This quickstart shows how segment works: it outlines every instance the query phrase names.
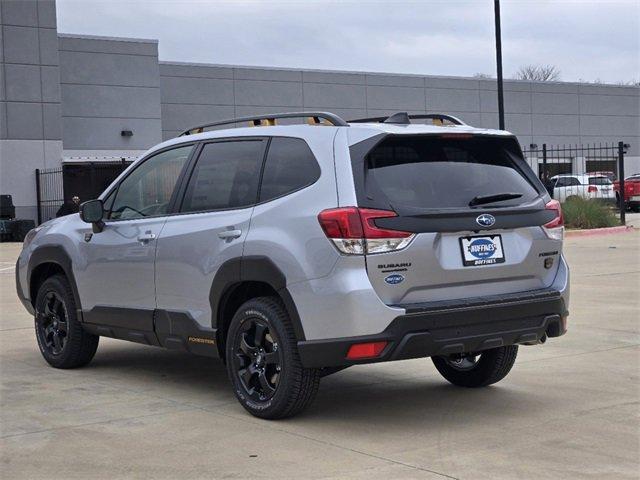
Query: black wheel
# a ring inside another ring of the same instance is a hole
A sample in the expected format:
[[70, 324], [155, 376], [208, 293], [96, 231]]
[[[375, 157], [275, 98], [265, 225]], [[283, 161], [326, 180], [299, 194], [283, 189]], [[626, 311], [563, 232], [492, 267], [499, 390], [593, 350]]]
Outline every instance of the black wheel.
[[35, 326], [37, 342], [42, 355], [49, 364], [57, 368], [73, 368], [83, 366], [90, 362], [96, 351], [100, 338], [83, 330], [77, 318], [75, 303], [71, 288], [65, 276], [55, 275], [44, 281], [37, 293], [35, 308]]
[[444, 378], [454, 385], [473, 388], [487, 386], [496, 383], [501, 380], [508, 374], [516, 360], [518, 349], [518, 345], [512, 345], [469, 354], [444, 357], [433, 357], [432, 360], [436, 368]]
[[237, 398], [245, 409], [257, 417], [268, 419], [275, 419], [293, 416], [301, 411], [313, 401], [318, 390], [320, 375], [317, 369], [306, 369], [302, 366], [297, 349], [295, 336], [286, 311], [279, 300], [271, 297], [260, 297], [249, 301], [242, 305], [232, 319], [226, 338], [226, 348], [227, 370]]

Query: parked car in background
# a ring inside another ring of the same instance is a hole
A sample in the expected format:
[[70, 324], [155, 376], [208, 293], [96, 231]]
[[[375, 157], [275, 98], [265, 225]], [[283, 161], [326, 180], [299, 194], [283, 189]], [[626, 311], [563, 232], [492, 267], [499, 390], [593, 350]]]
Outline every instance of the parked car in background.
[[[640, 212], [640, 173], [637, 173], [625, 178], [624, 193], [625, 206], [635, 212]], [[620, 189], [619, 180], [614, 183], [614, 189], [616, 197], [616, 203], [619, 204], [620, 200]]]
[[561, 202], [564, 202], [573, 197], [577, 197], [587, 199], [600, 199], [613, 202], [616, 198], [613, 186], [613, 182], [606, 176], [595, 176], [592, 174], [561, 174], [550, 178], [554, 185], [553, 192], [553, 198]]

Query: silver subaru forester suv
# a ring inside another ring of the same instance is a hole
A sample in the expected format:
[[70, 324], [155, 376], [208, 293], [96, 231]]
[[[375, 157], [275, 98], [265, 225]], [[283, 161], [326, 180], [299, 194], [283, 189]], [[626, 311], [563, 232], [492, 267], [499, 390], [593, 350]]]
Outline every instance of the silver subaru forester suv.
[[565, 333], [569, 293], [569, 271], [562, 254], [563, 219], [559, 203], [551, 198], [524, 159], [516, 138], [508, 132], [473, 128], [446, 114], [396, 115], [347, 122], [332, 113], [298, 112], [237, 119], [198, 126], [149, 150], [114, 181], [98, 199], [85, 202], [78, 213], [46, 222], [28, 233], [16, 267], [18, 296], [34, 317], [38, 345], [46, 361], [57, 369], [85, 366], [95, 354], [100, 335], [224, 359], [237, 400], [254, 416], [272, 419], [295, 415], [310, 404], [317, 392], [320, 378], [352, 365], [431, 356], [437, 370], [453, 385], [482, 387], [502, 380], [514, 364], [519, 345], [539, 344]]

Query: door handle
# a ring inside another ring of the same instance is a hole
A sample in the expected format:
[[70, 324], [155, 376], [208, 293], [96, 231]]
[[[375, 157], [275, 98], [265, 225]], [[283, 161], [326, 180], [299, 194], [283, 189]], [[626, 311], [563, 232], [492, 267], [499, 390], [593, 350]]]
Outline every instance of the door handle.
[[155, 239], [156, 237], [157, 236], [150, 231], [148, 231], [143, 234], [142, 234], [137, 237], [138, 241], [142, 243], [146, 243]]
[[242, 233], [242, 231], [238, 229], [234, 229], [232, 230], [228, 230], [222, 231], [218, 233], [218, 237], [221, 239], [230, 240], [240, 237]]

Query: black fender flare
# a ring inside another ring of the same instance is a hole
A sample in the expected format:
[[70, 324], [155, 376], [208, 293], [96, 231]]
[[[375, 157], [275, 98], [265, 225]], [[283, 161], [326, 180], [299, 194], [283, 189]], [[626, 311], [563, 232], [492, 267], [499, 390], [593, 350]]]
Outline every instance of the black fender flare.
[[[74, 297], [78, 318], [83, 321], [81, 301], [77, 288], [77, 284], [73, 273], [72, 262], [70, 257], [64, 248], [60, 246], [50, 245], [45, 245], [36, 248], [31, 254], [29, 258], [27, 272], [27, 284], [29, 291], [29, 295], [31, 298], [31, 278], [32, 274], [38, 266], [47, 263], [52, 263], [57, 265], [62, 269], [70, 284]], [[28, 299], [33, 303], [35, 298]]]
[[264, 256], [245, 256], [228, 260], [221, 265], [214, 277], [209, 296], [212, 314], [212, 328], [217, 329], [220, 321], [220, 312], [224, 307], [222, 303], [227, 295], [233, 288], [242, 283], [252, 281], [265, 283], [271, 286], [278, 294], [282, 300], [292, 323], [296, 337], [298, 341], [305, 340], [304, 332], [298, 311], [293, 300], [286, 286], [287, 282], [285, 275], [272, 260]]

